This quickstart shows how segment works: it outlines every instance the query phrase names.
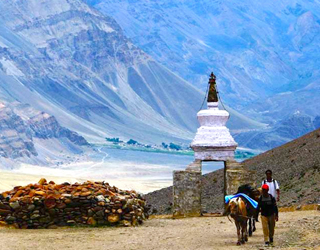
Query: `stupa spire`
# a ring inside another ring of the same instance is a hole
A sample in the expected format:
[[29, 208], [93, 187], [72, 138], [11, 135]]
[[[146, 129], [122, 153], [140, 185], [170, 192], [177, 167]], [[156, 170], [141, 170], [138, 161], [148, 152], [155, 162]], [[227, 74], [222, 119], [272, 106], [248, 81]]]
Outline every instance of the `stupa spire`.
[[208, 95], [207, 102], [218, 102], [218, 98], [216, 84], [216, 77], [213, 73], [213, 71], [210, 76], [208, 84], [209, 84], [209, 91]]

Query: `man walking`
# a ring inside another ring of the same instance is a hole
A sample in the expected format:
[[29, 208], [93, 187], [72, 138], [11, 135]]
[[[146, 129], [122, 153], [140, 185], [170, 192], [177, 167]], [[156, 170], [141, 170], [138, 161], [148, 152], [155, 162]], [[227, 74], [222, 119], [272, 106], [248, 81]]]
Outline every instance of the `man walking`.
[[275, 224], [275, 221], [278, 221], [278, 209], [276, 203], [276, 201], [274, 197], [268, 193], [269, 191], [269, 187], [267, 184], [263, 184], [265, 185], [262, 185], [262, 194], [259, 199], [258, 204], [256, 216], [256, 221], [258, 218], [259, 213], [261, 210], [261, 221], [263, 229], [264, 238], [265, 244], [266, 246], [273, 245], [273, 240]]
[[269, 194], [271, 194], [279, 203], [280, 199], [280, 194], [279, 185], [277, 181], [273, 179], [272, 178], [272, 172], [269, 168], [265, 173], [266, 174], [266, 178], [267, 179], [263, 180], [262, 185], [267, 184], [269, 187]]

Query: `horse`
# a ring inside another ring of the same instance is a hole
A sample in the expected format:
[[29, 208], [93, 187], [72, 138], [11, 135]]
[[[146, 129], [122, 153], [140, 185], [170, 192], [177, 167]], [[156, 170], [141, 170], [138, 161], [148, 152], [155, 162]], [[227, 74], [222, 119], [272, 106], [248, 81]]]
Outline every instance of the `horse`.
[[[246, 184], [239, 186], [238, 190], [236, 194], [240, 193], [244, 193], [245, 194], [254, 200], [258, 202], [259, 198], [261, 194], [261, 190], [260, 192], [259, 189], [255, 189], [250, 186], [252, 185]], [[253, 236], [252, 235], [256, 230], [255, 224], [256, 210], [249, 202], [246, 202], [247, 210], [248, 218], [249, 216], [248, 222], [249, 230], [248, 228], [249, 233], [249, 237]]]
[[242, 197], [238, 197], [230, 200], [227, 206], [226, 210], [226, 214], [231, 216], [235, 222], [235, 223], [237, 230], [237, 234], [238, 238], [237, 245], [245, 244], [246, 241], [248, 241], [247, 223], [248, 219], [246, 205]]

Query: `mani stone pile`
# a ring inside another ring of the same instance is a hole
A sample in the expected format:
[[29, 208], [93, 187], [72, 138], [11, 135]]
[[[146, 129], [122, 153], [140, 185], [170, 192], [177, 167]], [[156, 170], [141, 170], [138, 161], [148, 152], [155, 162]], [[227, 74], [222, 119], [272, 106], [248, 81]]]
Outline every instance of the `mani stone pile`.
[[56, 184], [50, 180], [49, 184], [45, 179], [41, 179], [37, 184], [30, 184], [24, 187], [18, 186], [12, 190], [0, 194], [0, 225], [9, 225], [16, 228], [57, 228], [58, 226], [79, 225], [113, 225], [134, 226], [142, 223], [147, 216], [145, 208], [145, 201], [134, 191], [123, 191], [104, 182], [94, 182], [88, 181], [81, 184], [77, 183], [73, 184], [66, 183], [60, 184]]

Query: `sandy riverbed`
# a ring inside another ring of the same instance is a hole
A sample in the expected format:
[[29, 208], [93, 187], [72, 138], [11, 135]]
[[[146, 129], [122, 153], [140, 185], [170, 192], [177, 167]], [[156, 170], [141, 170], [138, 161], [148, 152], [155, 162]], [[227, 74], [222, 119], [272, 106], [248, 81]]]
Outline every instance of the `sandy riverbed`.
[[[159, 249], [220, 249], [224, 250], [231, 249], [264, 249], [262, 231], [260, 222], [257, 225], [258, 229], [254, 236], [250, 238], [248, 243], [240, 247], [235, 245], [236, 241], [236, 233], [235, 226], [229, 222], [226, 217], [203, 217], [199, 218], [191, 218], [175, 220], [171, 219], [151, 219], [147, 221], [141, 226], [134, 228], [67, 228], [35, 230], [24, 230], [0, 228], [0, 249], [4, 250], [55, 249], [59, 250], [68, 249]], [[276, 247], [272, 249], [320, 249], [320, 211], [297, 211], [291, 212], [281, 213], [279, 222], [276, 229], [275, 240]]]

